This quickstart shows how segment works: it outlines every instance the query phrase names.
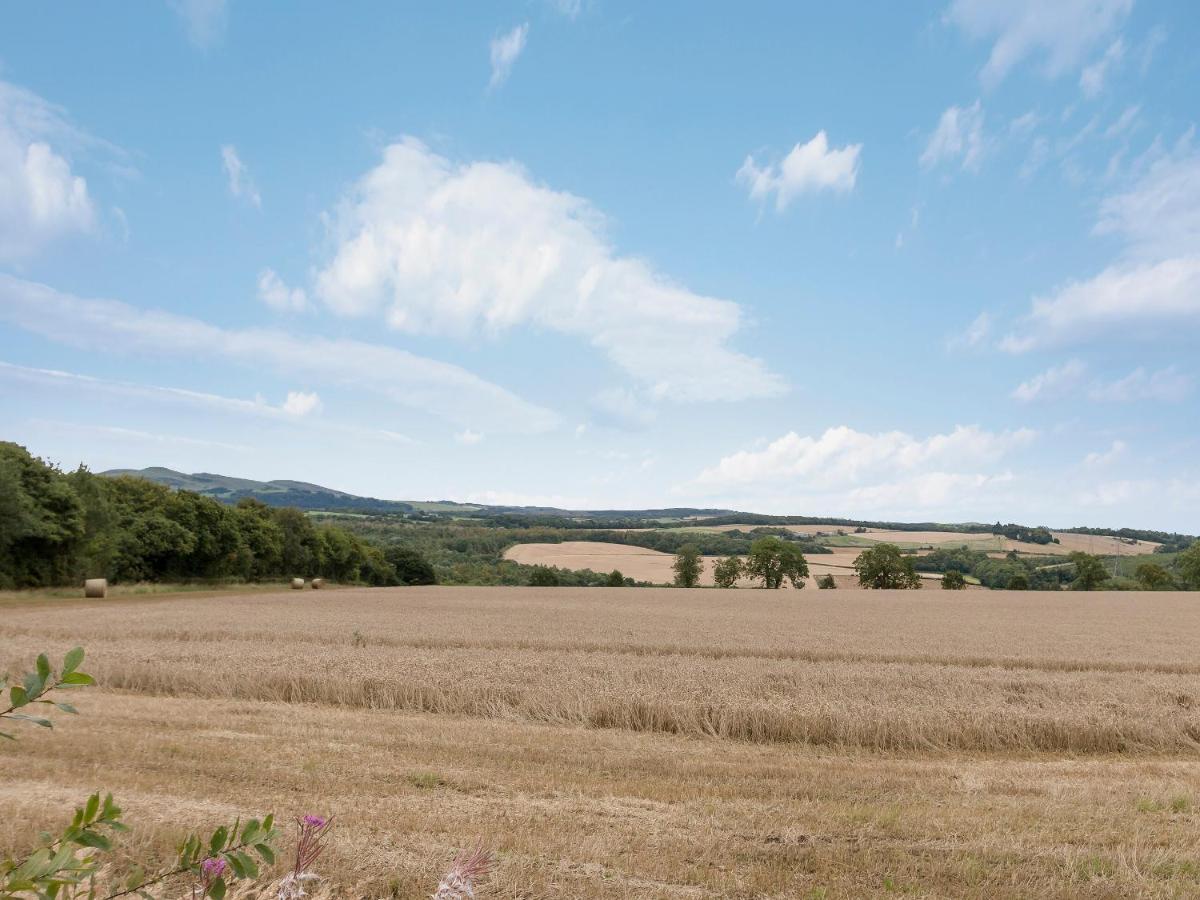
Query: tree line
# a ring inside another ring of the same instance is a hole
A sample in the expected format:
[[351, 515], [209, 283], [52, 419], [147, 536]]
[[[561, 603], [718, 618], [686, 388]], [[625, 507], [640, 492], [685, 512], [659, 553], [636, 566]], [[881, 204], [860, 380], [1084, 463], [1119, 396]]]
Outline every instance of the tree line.
[[21, 588], [76, 584], [86, 577], [104, 577], [113, 582], [219, 580], [253, 581], [320, 576], [334, 581], [378, 585], [434, 582], [433, 568], [418, 553], [403, 547], [381, 548], [339, 526], [315, 523], [298, 509], [271, 506], [246, 498], [231, 506], [191, 491], [177, 491], [141, 478], [97, 476], [83, 467], [68, 473], [37, 458], [15, 443], [0, 442], [0, 588]]

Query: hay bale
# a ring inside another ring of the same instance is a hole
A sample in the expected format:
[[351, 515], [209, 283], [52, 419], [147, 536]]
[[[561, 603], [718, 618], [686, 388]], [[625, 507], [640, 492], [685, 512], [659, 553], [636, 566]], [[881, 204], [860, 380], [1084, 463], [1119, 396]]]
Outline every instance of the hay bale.
[[322, 589], [324, 582], [322, 578], [314, 578], [311, 582], [311, 589]]
[[84, 590], [84, 594], [85, 598], [106, 598], [107, 590], [107, 580], [102, 578], [85, 579]]
[[293, 578], [291, 581], [291, 588], [295, 590], [299, 590], [303, 589], [305, 583], [303, 578]]

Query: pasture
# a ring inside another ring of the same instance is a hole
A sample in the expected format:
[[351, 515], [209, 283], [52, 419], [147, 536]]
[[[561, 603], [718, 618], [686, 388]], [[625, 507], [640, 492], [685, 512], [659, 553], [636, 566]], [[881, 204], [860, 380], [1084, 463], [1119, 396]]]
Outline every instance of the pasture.
[[113, 790], [136, 826], [129, 846], [166, 855], [179, 836], [167, 823], [180, 813], [198, 825], [269, 809], [283, 816], [314, 811], [338, 816], [324, 888], [349, 896], [423, 897], [455, 850], [479, 835], [499, 851], [500, 863], [485, 896], [534, 897], [1182, 897], [1200, 893], [1200, 595], [1193, 593], [888, 592], [434, 587], [142, 597], [80, 603], [14, 602], [0, 611], [0, 664], [15, 672], [42, 649], [58, 654], [80, 642], [101, 685], [73, 697], [82, 714], [0, 746], [0, 846], [21, 846], [92, 789]]

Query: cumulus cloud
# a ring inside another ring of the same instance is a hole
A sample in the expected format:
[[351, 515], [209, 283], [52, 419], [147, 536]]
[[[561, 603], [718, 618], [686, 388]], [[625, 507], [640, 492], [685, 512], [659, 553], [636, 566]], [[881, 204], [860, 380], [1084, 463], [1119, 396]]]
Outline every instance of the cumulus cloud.
[[943, 163], [960, 163], [963, 169], [974, 171], [978, 169], [984, 147], [983, 125], [984, 115], [980, 100], [976, 100], [970, 107], [950, 106], [942, 114], [919, 159], [921, 165], [928, 169]]
[[289, 288], [273, 269], [267, 268], [260, 272], [258, 280], [258, 295], [260, 300], [273, 309], [285, 312], [297, 312], [304, 311], [308, 306], [308, 299], [305, 291], [300, 288]]
[[954, 0], [946, 13], [947, 20], [961, 28], [972, 39], [993, 41], [991, 51], [980, 77], [986, 86], [995, 86], [1019, 63], [1029, 57], [1040, 58], [1042, 71], [1051, 78], [1077, 69], [1092, 53], [1122, 27], [1133, 5], [1132, 0], [965, 0]]
[[524, 49], [529, 29], [529, 23], [523, 23], [510, 31], [493, 39], [490, 44], [491, 77], [489, 83], [489, 89], [495, 89], [507, 80], [516, 61]]
[[853, 144], [838, 148], [830, 148], [825, 130], [821, 130], [808, 143], [798, 144], [778, 163], [768, 162], [760, 165], [752, 155], [748, 155], [735, 176], [737, 182], [746, 186], [751, 198], [766, 203], [774, 194], [776, 209], [781, 212], [800, 194], [825, 190], [847, 192], [853, 189], [856, 182], [862, 144]]
[[228, 13], [226, 0], [171, 0], [170, 5], [183, 21], [190, 41], [199, 48], [205, 49], [217, 43], [223, 36], [227, 27]]
[[303, 417], [319, 411], [322, 406], [320, 398], [315, 392], [289, 391], [281, 409], [288, 414], [299, 417]]
[[324, 382], [373, 393], [399, 405], [414, 408], [461, 425], [472, 424], [503, 432], [537, 432], [557, 426], [557, 416], [459, 367], [382, 345], [343, 339], [301, 336], [265, 329], [226, 329], [191, 318], [161, 311], [139, 309], [117, 301], [83, 299], [0, 273], [0, 321], [63, 343], [101, 351], [107, 347], [147, 356], [185, 357], [212, 362], [236, 362], [256, 369], [264, 367], [310, 382]]
[[582, 198], [541, 186], [516, 164], [484, 162], [454, 164], [411, 137], [386, 148], [382, 162], [357, 183], [330, 218], [335, 253], [316, 277], [315, 294], [328, 308], [342, 315], [381, 315], [392, 328], [406, 332], [464, 337], [481, 332], [495, 336], [523, 325], [586, 339], [638, 383], [651, 400], [701, 401], [776, 396], [785, 390], [784, 383], [760, 362], [727, 346], [742, 324], [738, 304], [697, 294], [663, 276], [645, 261], [618, 255], [606, 240], [600, 215]]
[[474, 445], [480, 443], [483, 439], [483, 434], [468, 428], [456, 434], [455, 438], [458, 443], [468, 446]]
[[1086, 372], [1086, 366], [1081, 360], [1073, 359], [1060, 366], [1050, 368], [1019, 385], [1012, 393], [1013, 398], [1023, 402], [1030, 402], [1036, 400], [1058, 399], [1071, 393], [1079, 386]]
[[1128, 189], [1103, 199], [1095, 233], [1119, 237], [1125, 245], [1118, 259], [1092, 277], [1071, 281], [1044, 296], [1034, 297], [1031, 310], [1015, 330], [1001, 340], [1001, 348], [1017, 353], [1050, 346], [1081, 342], [1117, 332], [1126, 340], [1158, 336], [1171, 329], [1200, 326], [1200, 155], [1192, 148], [1189, 134], [1170, 152], [1153, 161]]
[[75, 173], [62, 148], [51, 145], [53, 140], [76, 144], [82, 135], [68, 123], [62, 110], [33, 93], [15, 85], [0, 81], [0, 261], [15, 261], [32, 255], [54, 240], [69, 234], [92, 231], [96, 220], [96, 210], [85, 179]]
[[803, 436], [793, 431], [773, 441], [763, 449], [743, 451], [724, 457], [713, 467], [703, 470], [694, 482], [699, 486], [724, 488], [733, 485], [768, 483], [800, 479], [810, 488], [835, 488], [901, 473], [912, 473], [927, 467], [955, 467], [995, 462], [1012, 450], [1029, 444], [1036, 434], [1029, 429], [991, 433], [973, 425], [956, 427], [952, 432], [919, 439], [903, 432], [864, 433], [845, 426], [830, 428], [817, 437]]
[[233, 197], [245, 200], [257, 208], [261, 208], [261, 196], [247, 168], [240, 158], [235, 147], [231, 145], [222, 145], [221, 150], [221, 157], [226, 174], [230, 192]]

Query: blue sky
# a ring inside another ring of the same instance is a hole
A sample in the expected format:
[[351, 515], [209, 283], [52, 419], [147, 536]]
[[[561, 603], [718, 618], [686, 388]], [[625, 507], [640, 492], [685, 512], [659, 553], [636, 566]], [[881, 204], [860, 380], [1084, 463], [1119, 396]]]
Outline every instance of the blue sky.
[[1116, 0], [968, 0], [878, 5], [620, 3], [610, 0], [328, 5], [179, 0], [122, 14], [90, 4], [6, 6], [0, 13], [0, 406], [5, 436], [65, 466], [170, 468], [312, 481], [370, 496], [607, 508], [695, 505], [814, 515], [1140, 526], [1200, 532], [1200, 137], [1200, 10], [1193, 4]]

